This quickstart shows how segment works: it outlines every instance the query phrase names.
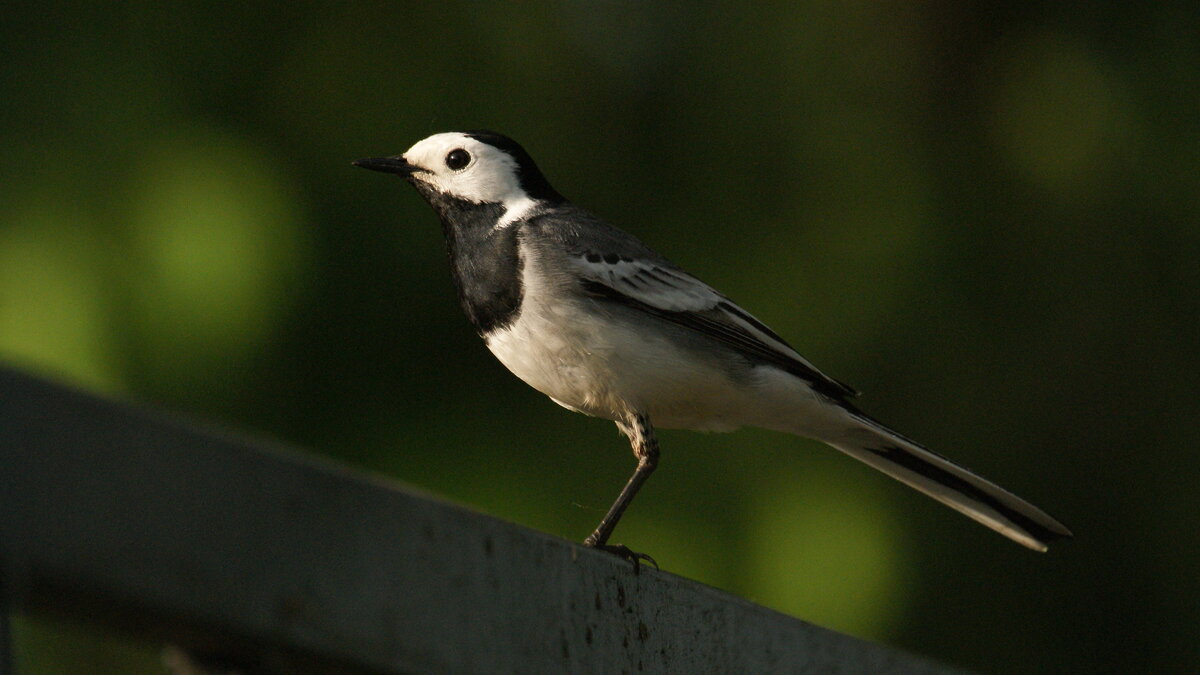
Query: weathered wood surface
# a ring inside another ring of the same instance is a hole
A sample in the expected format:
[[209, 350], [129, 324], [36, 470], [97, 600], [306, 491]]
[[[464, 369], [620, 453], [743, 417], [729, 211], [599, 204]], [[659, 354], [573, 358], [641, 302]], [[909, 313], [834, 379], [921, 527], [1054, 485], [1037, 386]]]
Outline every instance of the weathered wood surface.
[[0, 368], [0, 571], [7, 600], [14, 607], [66, 614], [281, 672], [640, 672], [945, 673], [942, 666], [805, 623], [689, 580], [647, 568], [636, 576], [628, 563], [569, 542], [461, 508], [386, 480], [349, 470], [301, 452], [198, 426], [162, 414], [102, 399], [9, 369]]

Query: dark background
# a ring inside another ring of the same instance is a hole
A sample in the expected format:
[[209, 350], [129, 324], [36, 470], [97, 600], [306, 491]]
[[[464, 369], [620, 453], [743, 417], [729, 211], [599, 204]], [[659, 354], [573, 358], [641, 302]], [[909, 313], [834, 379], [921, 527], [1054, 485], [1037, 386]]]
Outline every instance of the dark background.
[[[519, 523], [578, 540], [591, 530], [634, 465], [613, 425], [566, 412], [506, 373], [473, 334], [455, 302], [435, 217], [407, 185], [350, 167], [352, 158], [398, 153], [433, 132], [484, 126], [520, 139], [563, 194], [627, 229], [756, 313], [826, 372], [863, 390], [863, 408], [1038, 504], [1071, 526], [1078, 537], [1037, 555], [811, 441], [751, 429], [730, 435], [663, 432], [663, 464], [619, 527], [616, 540], [652, 553], [665, 568], [823, 625], [984, 672], [1192, 672], [1200, 661], [1197, 411], [1200, 406], [1200, 23], [1194, 3], [832, 2], [697, 3], [572, 2], [531, 4], [353, 2], [215, 3], [151, 2], [5, 3], [0, 44], [0, 355], [9, 362], [69, 379], [89, 388], [305, 446]], [[157, 672], [157, 647], [35, 616], [17, 618], [17, 640], [29, 672]]]

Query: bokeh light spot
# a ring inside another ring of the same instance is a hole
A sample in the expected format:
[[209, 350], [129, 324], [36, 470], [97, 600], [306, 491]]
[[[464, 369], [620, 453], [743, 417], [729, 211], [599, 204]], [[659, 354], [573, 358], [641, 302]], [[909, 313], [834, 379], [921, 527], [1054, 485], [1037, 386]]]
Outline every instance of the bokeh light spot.
[[47, 370], [99, 391], [114, 392], [124, 390], [120, 370], [114, 360], [101, 270], [100, 249], [89, 233], [89, 219], [82, 213], [64, 210], [46, 202], [19, 208], [0, 216], [6, 226], [0, 230], [0, 354], [6, 359], [39, 370]]
[[903, 525], [894, 519], [886, 496], [859, 475], [839, 473], [814, 465], [801, 476], [786, 472], [755, 493], [746, 539], [747, 595], [755, 601], [823, 626], [870, 639], [887, 639], [902, 618], [911, 587], [906, 570], [911, 570], [912, 561], [907, 559]]
[[1125, 116], [1120, 104], [1124, 97], [1117, 80], [1105, 72], [1094, 53], [1078, 42], [1059, 35], [1029, 36], [1010, 50], [1001, 68], [1000, 83], [996, 94], [994, 136], [1009, 160], [1019, 172], [1047, 191], [1090, 186], [1103, 177], [1108, 155], [1125, 135]]
[[252, 352], [266, 340], [287, 312], [308, 257], [304, 212], [279, 169], [264, 153], [225, 135], [181, 130], [145, 153], [132, 196], [129, 224], [133, 241], [132, 280], [134, 304], [146, 348], [141, 355], [152, 373], [176, 375]]

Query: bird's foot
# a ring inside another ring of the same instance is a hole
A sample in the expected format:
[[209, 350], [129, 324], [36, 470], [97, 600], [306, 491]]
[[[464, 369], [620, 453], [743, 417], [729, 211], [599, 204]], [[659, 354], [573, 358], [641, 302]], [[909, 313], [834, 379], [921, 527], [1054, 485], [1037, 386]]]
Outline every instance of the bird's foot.
[[628, 547], [624, 545], [598, 544], [591, 542], [590, 539], [583, 543], [587, 547], [608, 552], [632, 563], [633, 569], [635, 575], [640, 573], [640, 562], [645, 561], [653, 565], [656, 570], [660, 568], [656, 561], [648, 554], [633, 551]]

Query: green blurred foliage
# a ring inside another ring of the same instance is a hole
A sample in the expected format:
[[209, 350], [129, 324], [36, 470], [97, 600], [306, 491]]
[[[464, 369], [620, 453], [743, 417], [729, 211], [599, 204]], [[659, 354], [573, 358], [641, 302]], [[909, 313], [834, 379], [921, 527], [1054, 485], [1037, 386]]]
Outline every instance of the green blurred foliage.
[[[665, 432], [663, 465], [619, 528], [618, 538], [676, 571], [806, 619], [982, 671], [1190, 672], [1200, 663], [1196, 422], [1200, 398], [1200, 39], [1193, 5], [1161, 1], [1094, 6], [1046, 3], [597, 3], [205, 3], [7, 3], [0, 26], [0, 355], [8, 361], [313, 448], [529, 526], [580, 540], [597, 521], [634, 464], [612, 426], [560, 410], [495, 363], [458, 313], [433, 215], [405, 185], [348, 167], [352, 158], [398, 152], [432, 132], [489, 126], [522, 140], [562, 192], [629, 230], [749, 307], [827, 371], [862, 388], [864, 408], [1061, 516], [1079, 536], [1039, 557], [811, 442], [749, 429], [729, 436]], [[155, 672], [145, 654], [46, 647], [90, 641], [75, 629], [37, 620], [19, 633], [30, 672]]]
[[114, 635], [97, 626], [91, 626], [52, 618], [19, 616], [13, 621], [12, 634], [15, 650], [14, 658], [19, 672], [66, 674], [71, 673], [163, 673], [162, 660], [155, 646]]

